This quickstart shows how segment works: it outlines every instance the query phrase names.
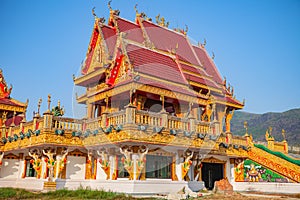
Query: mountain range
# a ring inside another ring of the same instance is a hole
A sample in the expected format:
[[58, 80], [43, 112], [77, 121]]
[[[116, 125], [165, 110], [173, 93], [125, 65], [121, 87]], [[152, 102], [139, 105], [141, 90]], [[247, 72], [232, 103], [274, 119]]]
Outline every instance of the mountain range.
[[252, 134], [254, 141], [265, 141], [265, 136], [266, 130], [270, 127], [272, 127], [272, 135], [276, 141], [282, 141], [283, 137], [281, 133], [283, 128], [285, 131], [286, 139], [289, 145], [300, 146], [300, 108], [293, 109], [280, 113], [270, 112], [262, 114], [257, 114], [240, 111], [236, 111], [233, 116], [231, 122], [231, 132], [236, 135], [244, 135], [245, 133], [244, 122], [247, 121], [248, 123], [248, 133]]

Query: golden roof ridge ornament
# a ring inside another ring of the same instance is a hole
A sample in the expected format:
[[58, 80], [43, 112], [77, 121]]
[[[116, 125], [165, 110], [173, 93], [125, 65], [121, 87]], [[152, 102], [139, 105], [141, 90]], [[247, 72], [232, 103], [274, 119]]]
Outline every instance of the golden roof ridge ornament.
[[184, 35], [187, 35], [188, 29], [188, 25], [185, 24], [185, 28]]
[[111, 4], [112, 0], [108, 1], [108, 7], [110, 11], [110, 15], [111, 14], [118, 16], [119, 16], [120, 12], [120, 10], [116, 9], [118, 10], [113, 10], [111, 6]]
[[[187, 35], [188, 27], [189, 26], [185, 25], [185, 30], [180, 28], [176, 28], [172, 29], [175, 30], [175, 31], [184, 35]], [[198, 44], [199, 46], [199, 43]]]
[[10, 84], [10, 88], [7, 87], [7, 84], [3, 75], [3, 72], [1, 68], [0, 70], [0, 83], [1, 87], [0, 92], [0, 97], [3, 98], [10, 98], [10, 96], [13, 86], [12, 88], [12, 84]]
[[113, 26], [111, 27], [115, 27], [116, 25], [116, 21], [115, 17], [118, 16], [119, 16], [120, 12], [119, 10], [113, 10], [111, 6], [111, 4], [112, 0], [110, 0], [108, 3], [108, 7], [110, 11], [110, 17], [109, 15], [108, 25]]
[[204, 48], [205, 48], [205, 47], [207, 43], [206, 39], [204, 37], [204, 42], [202, 43], [198, 42], [198, 46]]
[[48, 101], [47, 99], [48, 104], [48, 108], [47, 112], [50, 112], [50, 106], [51, 100], [51, 96], [52, 95], [48, 94]]
[[139, 13], [137, 9], [138, 4], [135, 4], [134, 9], [136, 13], [136, 18], [142, 18], [143, 20], [152, 21], [152, 19], [147, 17], [147, 15], [143, 12]]
[[159, 13], [156, 17], [156, 23], [160, 26], [162, 26], [168, 28], [169, 24], [169, 22], [166, 22], [164, 17], [160, 17], [160, 15]]
[[111, 12], [112, 10], [111, 4], [112, 0], [111, 0], [109, 1], [108, 2], [108, 7]]

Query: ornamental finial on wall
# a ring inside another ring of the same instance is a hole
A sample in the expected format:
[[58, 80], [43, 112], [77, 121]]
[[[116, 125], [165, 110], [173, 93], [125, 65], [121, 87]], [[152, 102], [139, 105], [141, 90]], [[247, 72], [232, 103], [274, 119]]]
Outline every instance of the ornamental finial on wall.
[[160, 26], [168, 27], [169, 26], [169, 22], [165, 22], [165, 18], [164, 17], [160, 17], [160, 15], [159, 13], [156, 17], [156, 23]]
[[286, 140], [285, 130], [283, 128], [282, 131], [283, 140]]
[[247, 121], [244, 121], [244, 127], [246, 131], [245, 135], [248, 135], [248, 125]]

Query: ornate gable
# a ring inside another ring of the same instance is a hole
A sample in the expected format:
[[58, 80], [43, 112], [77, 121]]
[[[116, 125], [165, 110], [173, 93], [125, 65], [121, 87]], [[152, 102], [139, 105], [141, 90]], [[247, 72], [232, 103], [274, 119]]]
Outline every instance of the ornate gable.
[[12, 86], [9, 87], [11, 88], [8, 88], [4, 78], [3, 76], [2, 69], [0, 69], [0, 98], [9, 98], [12, 90]]

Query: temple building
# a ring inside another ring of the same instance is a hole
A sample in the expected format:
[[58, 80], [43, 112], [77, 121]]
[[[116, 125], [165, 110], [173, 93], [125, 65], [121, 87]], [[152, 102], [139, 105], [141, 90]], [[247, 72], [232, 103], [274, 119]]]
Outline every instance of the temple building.
[[[75, 189], [80, 186], [136, 194], [151, 194], [176, 192], [186, 186], [196, 191], [205, 187], [209, 190], [213, 189], [215, 181], [226, 180], [233, 186], [234, 190], [246, 190], [252, 188], [271, 192], [285, 190], [287, 184], [300, 183], [300, 162], [288, 156], [288, 145], [286, 140], [279, 142], [273, 140], [271, 127], [266, 133], [267, 146], [254, 143], [245, 121], [245, 136], [237, 136], [232, 133], [230, 127], [231, 119], [235, 111], [244, 108], [244, 102], [237, 100], [234, 95], [234, 90], [220, 74], [214, 62], [214, 56], [210, 56], [205, 47], [206, 43], [194, 45], [188, 38], [186, 29], [170, 29], [165, 19], [159, 15], [153, 20], [135, 8], [136, 18], [133, 22], [119, 16], [120, 12], [112, 9], [109, 4], [110, 14], [106, 24], [104, 17], [99, 19], [93, 11], [95, 19], [85, 59], [78, 77], [74, 76], [74, 85], [85, 88], [85, 93], [77, 95], [76, 101], [87, 106], [86, 116], [81, 119], [64, 118], [64, 111], [60, 104], [51, 108], [51, 95], [47, 98], [48, 108], [44, 113], [40, 112], [40, 103], [32, 121], [27, 122], [25, 116], [27, 105], [11, 98], [10, 94], [1, 71], [0, 92], [1, 137], [0, 148], [0, 187], [15, 187], [39, 190], [46, 190], [66, 188]], [[277, 187], [278, 181], [283, 185], [282, 189]], [[259, 183], [265, 184], [263, 189]]]

